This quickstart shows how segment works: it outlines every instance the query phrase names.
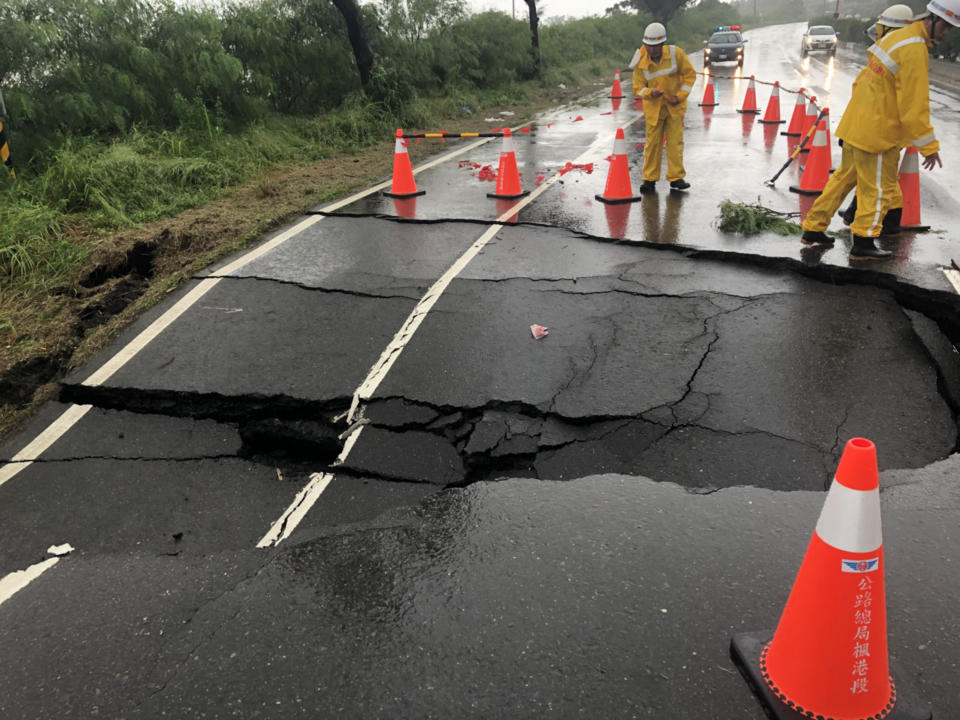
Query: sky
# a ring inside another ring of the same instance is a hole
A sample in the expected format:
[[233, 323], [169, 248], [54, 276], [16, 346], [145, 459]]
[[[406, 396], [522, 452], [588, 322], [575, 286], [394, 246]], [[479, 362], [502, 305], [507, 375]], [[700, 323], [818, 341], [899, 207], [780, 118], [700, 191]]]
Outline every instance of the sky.
[[[616, 0], [602, 0], [598, 2], [590, 2], [586, 0], [540, 0], [537, 8], [541, 8], [540, 17], [545, 20], [552, 19], [562, 16], [577, 18], [593, 15], [601, 15], [605, 9], [611, 5], [615, 4]], [[527, 15], [527, 6], [524, 0], [467, 0], [468, 8], [474, 12], [480, 12], [488, 10], [496, 10], [510, 14], [515, 6], [517, 19], [524, 19]]]

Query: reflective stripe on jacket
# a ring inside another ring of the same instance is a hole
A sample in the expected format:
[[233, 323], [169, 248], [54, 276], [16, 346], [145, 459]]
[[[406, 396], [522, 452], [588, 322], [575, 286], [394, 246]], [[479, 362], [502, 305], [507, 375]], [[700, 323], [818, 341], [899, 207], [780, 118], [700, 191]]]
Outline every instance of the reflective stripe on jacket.
[[855, 79], [852, 95], [835, 133], [837, 137], [857, 148], [872, 153], [882, 153], [894, 147], [916, 147], [924, 157], [940, 150], [930, 120], [929, 97], [929, 37], [922, 22], [915, 22], [906, 27], [887, 34], [868, 50], [868, 63]]
[[[669, 114], [673, 117], [682, 117], [686, 110], [686, 101], [696, 81], [696, 72], [684, 51], [677, 46], [664, 45], [659, 63], [655, 63], [648, 55], [646, 45], [640, 49], [640, 57], [633, 71], [633, 94], [642, 98], [645, 117], [647, 124], [656, 124], [660, 118], [661, 107], [665, 105]], [[665, 104], [664, 97], [677, 96], [681, 101], [676, 105]], [[650, 94], [653, 89], [660, 89], [665, 94], [653, 99]]]

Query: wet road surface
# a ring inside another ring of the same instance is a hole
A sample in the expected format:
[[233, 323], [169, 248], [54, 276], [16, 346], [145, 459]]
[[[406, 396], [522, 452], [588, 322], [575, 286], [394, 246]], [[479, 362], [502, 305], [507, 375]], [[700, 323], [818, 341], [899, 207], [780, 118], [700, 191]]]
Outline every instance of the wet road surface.
[[[634, 108], [607, 109], [607, 98], [549, 113], [516, 141], [525, 186], [538, 189], [521, 206], [487, 199], [475, 165], [497, 164], [498, 143], [464, 144], [416, 177], [426, 196], [400, 202], [372, 194], [327, 207], [267, 239], [259, 249], [213, 268], [139, 321], [112, 348], [65, 383], [62, 396], [6, 447], [0, 477], [0, 578], [40, 562], [51, 544], [70, 542], [77, 550], [0, 604], [0, 717], [477, 717], [528, 716], [758, 718], [764, 715], [726, 653], [731, 633], [775, 626], [846, 439], [869, 436], [879, 448], [891, 654], [939, 718], [960, 715], [955, 642], [958, 540], [956, 294], [942, 267], [950, 258], [950, 166], [923, 176], [924, 218], [935, 232], [887, 240], [897, 259], [864, 267], [848, 263], [843, 245], [812, 258], [795, 238], [724, 236], [713, 222], [724, 198], [799, 209], [792, 167], [771, 190], [762, 185], [786, 160], [786, 140], [735, 113], [744, 82], [719, 80], [720, 106], [708, 116], [690, 102], [685, 160], [694, 189], [686, 195], [665, 192], [617, 209], [598, 204], [615, 127], [626, 127], [634, 182], [638, 182], [642, 125]], [[803, 84], [841, 108], [860, 59], [843, 51], [834, 66], [795, 57], [801, 25], [749, 33], [746, 72], [793, 88]], [[935, 125], [949, 148], [958, 99], [937, 90]], [[545, 339], [532, 339], [532, 323], [550, 328]], [[557, 174], [568, 162], [593, 167]]]

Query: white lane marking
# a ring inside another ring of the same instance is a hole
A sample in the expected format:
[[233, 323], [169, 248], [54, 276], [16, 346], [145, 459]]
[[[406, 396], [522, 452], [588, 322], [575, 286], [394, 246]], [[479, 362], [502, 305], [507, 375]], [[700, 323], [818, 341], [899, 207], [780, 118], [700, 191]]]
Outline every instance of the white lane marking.
[[[313, 473], [308, 482], [301, 490], [281, 516], [276, 520], [268, 531], [258, 543], [256, 548], [262, 548], [278, 544], [289, 536], [310, 510], [333, 479], [334, 473]], [[363, 429], [362, 425], [347, 437], [343, 448], [334, 465], [341, 464], [349, 454]]]
[[[81, 384], [95, 388], [108, 379], [216, 285], [224, 275], [228, 275], [266, 254], [287, 240], [323, 219], [324, 215], [311, 215], [291, 228], [218, 270], [218, 277], [202, 279], [198, 285], [156, 320]], [[74, 406], [69, 408], [36, 438], [0, 468], [0, 486], [25, 469], [89, 411], [91, 406]], [[329, 213], [389, 186], [390, 180], [357, 193], [323, 208], [321, 212]], [[417, 168], [414, 174], [433, 167], [490, 141], [493, 138], [485, 138], [442, 156]]]
[[[368, 400], [376, 390], [420, 325], [425, 317], [452, 281], [485, 246], [504, 225], [507, 219], [516, 215], [559, 180], [561, 176], [558, 170], [529, 195], [518, 202], [497, 219], [497, 224], [491, 225], [478, 239], [428, 290], [418, 303], [374, 365], [363, 382], [354, 394], [347, 420], [348, 424], [353, 422], [361, 401]], [[597, 141], [587, 148], [573, 163], [578, 164], [610, 140], [606, 138]], [[632, 125], [643, 116], [639, 116], [627, 125]]]
[[60, 559], [59, 557], [53, 557], [31, 566], [24, 570], [12, 572], [0, 580], [0, 606], [17, 592], [24, 588], [43, 573], [58, 563]]
[[960, 272], [953, 269], [945, 268], [944, 267], [943, 272], [948, 280], [952, 285], [957, 293], [960, 294]]

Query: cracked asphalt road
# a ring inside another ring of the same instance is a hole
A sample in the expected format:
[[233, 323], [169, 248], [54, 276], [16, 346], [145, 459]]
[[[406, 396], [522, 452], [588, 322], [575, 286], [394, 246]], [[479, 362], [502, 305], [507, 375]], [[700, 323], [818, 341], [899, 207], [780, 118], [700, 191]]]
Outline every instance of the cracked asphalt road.
[[[958, 546], [957, 410], [960, 405], [957, 298], [938, 265], [950, 248], [943, 237], [901, 239], [894, 264], [850, 268], [839, 248], [812, 260], [793, 238], [724, 239], [710, 225], [718, 194], [653, 197], [621, 217], [586, 202], [602, 178], [573, 172], [518, 211], [518, 221], [484, 231], [507, 209], [459, 200], [480, 185], [450, 161], [417, 178], [428, 194], [395, 218], [393, 203], [372, 194], [273, 237], [256, 258], [225, 261], [140, 320], [107, 352], [64, 384], [63, 394], [3, 450], [9, 460], [67, 412], [73, 419], [56, 440], [0, 474], [0, 577], [38, 563], [49, 545], [68, 541], [78, 550], [0, 605], [0, 716], [5, 718], [130, 717], [576, 717], [763, 718], [762, 712], [726, 653], [731, 633], [775, 626], [846, 439], [869, 436], [879, 447], [891, 654], [939, 718], [960, 716], [955, 642]], [[592, 147], [601, 162], [615, 117], [581, 107], [582, 124], [561, 108], [523, 146], [524, 168], [559, 167]], [[690, 108], [687, 155], [702, 176], [715, 148], [783, 160], [744, 142], [739, 117], [730, 136], [721, 111], [704, 121]], [[781, 36], [794, 28], [757, 30], [750, 56], [759, 71], [781, 63]], [[139, 336], [183, 307], [151, 342], [129, 351]], [[934, 184], [930, 219], [947, 218]], [[487, 144], [469, 153], [493, 163], [498, 148]], [[550, 328], [542, 341], [531, 338], [533, 323]], [[264, 544], [278, 520], [287, 535]]]

